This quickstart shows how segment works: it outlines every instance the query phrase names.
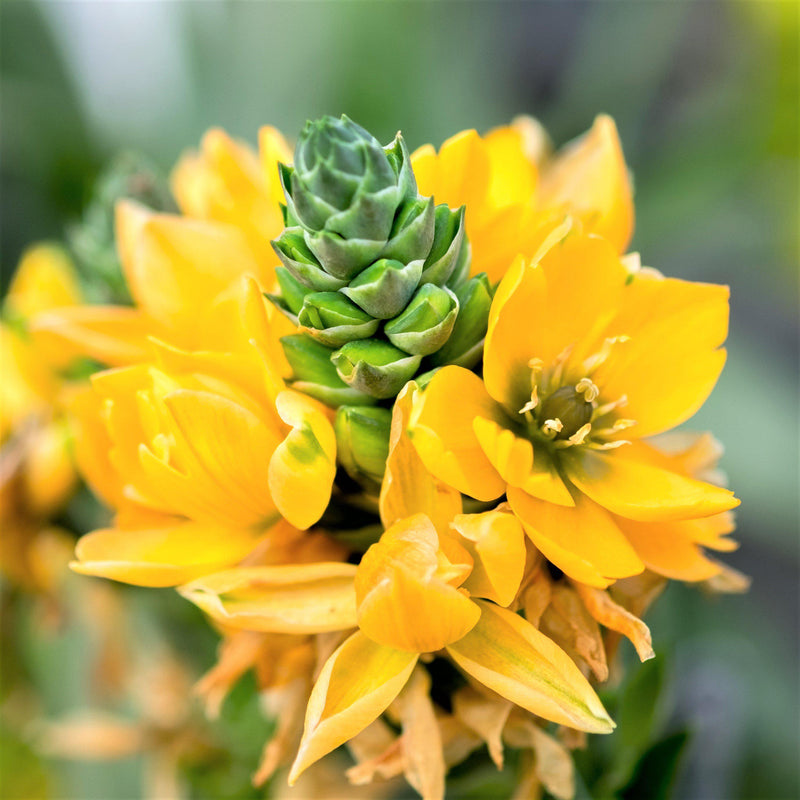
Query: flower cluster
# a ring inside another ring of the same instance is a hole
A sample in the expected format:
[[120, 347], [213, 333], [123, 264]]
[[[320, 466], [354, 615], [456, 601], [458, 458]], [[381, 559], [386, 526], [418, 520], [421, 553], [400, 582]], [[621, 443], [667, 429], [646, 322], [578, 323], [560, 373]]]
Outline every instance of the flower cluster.
[[555, 153], [539, 124], [526, 117], [482, 136], [471, 130], [410, 154], [400, 133], [387, 147], [346, 117], [307, 123], [292, 153], [275, 128], [262, 129], [258, 154], [215, 129], [173, 170], [172, 189], [181, 213], [160, 213], [130, 199], [117, 204], [115, 241], [134, 307], [73, 305], [36, 314], [28, 325], [40, 347], [78, 352], [108, 366], [68, 399], [76, 459], [90, 486], [115, 513], [113, 524], [79, 539], [73, 570], [144, 586], [172, 586], [206, 613], [224, 634], [219, 662], [199, 686], [212, 714], [237, 678], [254, 667], [265, 703], [279, 718], [256, 777], [259, 782], [290, 762], [289, 783], [338, 746], [347, 744], [357, 764], [347, 774], [354, 784], [402, 774], [426, 799], [443, 797], [446, 771], [484, 743], [500, 767], [504, 744], [532, 752], [524, 779], [566, 799], [573, 793], [568, 753], [584, 733], [608, 733], [615, 727], [589, 680], [606, 680], [618, 633], [630, 638], [642, 660], [653, 656], [649, 631], [640, 617], [667, 580], [719, 581], [727, 572], [706, 550], [730, 550], [734, 498], [714, 473], [719, 450], [712, 436], [671, 431], [692, 416], [712, 390], [725, 361], [728, 289], [665, 277], [626, 251], [634, 225], [631, 186], [614, 123], [602, 115], [585, 135]]

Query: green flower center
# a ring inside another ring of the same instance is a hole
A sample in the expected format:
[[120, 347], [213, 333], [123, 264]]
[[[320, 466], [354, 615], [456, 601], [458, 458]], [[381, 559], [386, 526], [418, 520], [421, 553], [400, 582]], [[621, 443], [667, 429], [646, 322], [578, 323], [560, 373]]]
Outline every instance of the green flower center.
[[[575, 434], [585, 425], [591, 421], [595, 403], [586, 400], [588, 392], [579, 392], [574, 386], [563, 386], [547, 397], [541, 405], [539, 417], [543, 424], [549, 421], [558, 421], [560, 425], [555, 434], [554, 439], [567, 439]], [[552, 425], [548, 428], [555, 430], [557, 426]]]

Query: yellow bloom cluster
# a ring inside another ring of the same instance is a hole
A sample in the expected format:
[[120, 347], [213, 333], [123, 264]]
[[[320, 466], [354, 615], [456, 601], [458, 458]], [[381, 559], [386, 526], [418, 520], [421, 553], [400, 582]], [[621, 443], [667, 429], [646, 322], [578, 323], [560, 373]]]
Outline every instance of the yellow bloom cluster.
[[[381, 405], [391, 413], [391, 432], [379, 496], [338, 472], [334, 410], [298, 390], [280, 340], [296, 328], [263, 297], [276, 289], [277, 258], [270, 244], [284, 229], [278, 163], [290, 161], [290, 150], [277, 130], [262, 129], [259, 155], [215, 129], [175, 167], [172, 182], [181, 215], [159, 214], [127, 200], [117, 208], [117, 246], [135, 308], [78, 306], [42, 311], [30, 324], [39, 346], [82, 353], [110, 366], [71, 398], [76, 458], [87, 481], [116, 514], [113, 526], [80, 538], [73, 567], [78, 572], [146, 586], [172, 586], [204, 610], [225, 634], [219, 663], [200, 686], [212, 712], [241, 673], [253, 667], [280, 720], [256, 778], [262, 781], [293, 758], [289, 781], [345, 742], [357, 763], [347, 775], [355, 784], [402, 774], [426, 798], [443, 797], [446, 770], [485, 742], [499, 767], [504, 743], [535, 752], [527, 776], [559, 797], [572, 796], [568, 750], [580, 732], [608, 733], [614, 726], [587, 678], [606, 679], [616, 633], [631, 638], [642, 660], [654, 654], [641, 615], [668, 578], [699, 582], [725, 573], [703, 550], [731, 550], [733, 494], [715, 484], [716, 443], [710, 436], [669, 432], [700, 408], [723, 369], [728, 313], [728, 289], [667, 278], [625, 253], [634, 226], [630, 181], [613, 120], [601, 115], [588, 133], [555, 153], [538, 123], [526, 117], [483, 136], [469, 130], [410, 156], [419, 192], [453, 208], [464, 206], [473, 275], [485, 272], [494, 292], [479, 366], [444, 365]], [[445, 703], [431, 699], [441, 661], [457, 678]], [[363, 556], [347, 533], [375, 533]], [[547, 721], [563, 726], [560, 740], [545, 732]]]

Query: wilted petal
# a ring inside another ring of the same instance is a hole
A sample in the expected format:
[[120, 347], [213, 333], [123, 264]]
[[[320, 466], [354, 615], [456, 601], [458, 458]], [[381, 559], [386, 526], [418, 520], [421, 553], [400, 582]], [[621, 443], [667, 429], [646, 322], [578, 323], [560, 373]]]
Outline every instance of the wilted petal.
[[601, 624], [626, 636], [634, 645], [641, 660], [644, 661], [654, 657], [650, 632], [644, 622], [613, 601], [607, 593], [601, 590], [575, 582], [574, 586], [589, 613]]
[[308, 706], [303, 737], [298, 753], [289, 775], [289, 783], [294, 784], [301, 773], [314, 762], [357, 734], [381, 714], [397, 696], [407, 681], [418, 659], [417, 655], [385, 647], [370, 640], [362, 632], [356, 632], [339, 647], [325, 664], [312, 691]]
[[482, 693], [469, 686], [457, 691], [453, 697], [453, 708], [455, 716], [477, 734], [486, 742], [490, 756], [499, 770], [503, 769], [503, 756], [502, 733], [513, 704], [506, 699]]
[[399, 708], [399, 717], [402, 728], [402, 743], [405, 766], [404, 772], [408, 781], [422, 796], [426, 800], [438, 800], [444, 797], [445, 789], [445, 766], [440, 732], [430, 695], [431, 678], [425, 670], [417, 667], [412, 674], [411, 678], [397, 699], [396, 704]]
[[448, 652], [460, 667], [489, 688], [523, 708], [547, 719], [591, 732], [610, 733], [614, 725], [590, 685], [566, 653], [521, 617], [486, 601], [477, 601], [482, 611], [480, 621], [464, 638], [448, 647]]

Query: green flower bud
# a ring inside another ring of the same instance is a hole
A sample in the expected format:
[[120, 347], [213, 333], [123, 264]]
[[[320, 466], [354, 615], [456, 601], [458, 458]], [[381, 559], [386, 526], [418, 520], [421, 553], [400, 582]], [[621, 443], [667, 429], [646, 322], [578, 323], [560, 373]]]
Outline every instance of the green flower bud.
[[422, 356], [433, 353], [442, 347], [450, 335], [459, 312], [459, 303], [455, 294], [448, 289], [428, 283], [421, 286], [402, 314], [385, 325], [384, 332], [395, 346], [409, 353]]
[[422, 261], [418, 260], [407, 263], [388, 259], [380, 259], [362, 272], [345, 288], [340, 291], [351, 299], [366, 312], [377, 319], [389, 319], [399, 314], [405, 307], [417, 288], [422, 270]]
[[293, 334], [281, 338], [281, 343], [294, 375], [292, 387], [309, 395], [332, 407], [336, 407], [343, 404], [354, 405], [368, 405], [377, 402], [374, 398], [348, 386], [339, 376], [331, 360], [331, 350], [303, 334]]
[[339, 347], [350, 341], [367, 338], [374, 335], [380, 323], [339, 292], [313, 292], [305, 295], [302, 306], [297, 316], [297, 320], [302, 330], [327, 347]]
[[388, 455], [392, 412], [388, 409], [377, 407], [341, 406], [337, 411], [334, 424], [337, 443], [337, 458], [351, 476], [357, 480], [365, 476], [378, 484], [382, 480]]
[[272, 241], [273, 248], [288, 271], [300, 282], [314, 291], [335, 291], [346, 285], [346, 281], [334, 277], [325, 272], [320, 266], [315, 256], [307, 246], [302, 227], [285, 228], [277, 240]]
[[404, 204], [398, 212], [394, 222], [389, 241], [381, 254], [385, 257], [407, 262], [415, 260], [424, 260], [430, 251], [434, 237], [435, 208], [433, 198], [417, 198]]
[[313, 292], [301, 283], [287, 270], [281, 267], [276, 267], [275, 272], [280, 291], [278, 295], [266, 294], [264, 295], [296, 325], [298, 321], [297, 316], [303, 305], [306, 296]]
[[488, 319], [493, 293], [487, 274], [481, 273], [468, 281], [456, 290], [459, 306], [459, 312], [450, 336], [443, 346], [431, 356], [431, 362], [436, 366], [454, 364], [470, 369], [476, 365], [482, 357], [483, 345], [488, 326]]
[[379, 399], [395, 397], [420, 366], [421, 356], [409, 354], [384, 341], [373, 339], [349, 342], [333, 354], [331, 358], [341, 379], [353, 388]]
[[465, 239], [465, 227], [464, 223], [465, 207], [461, 207], [458, 211], [454, 211], [446, 205], [438, 205], [435, 210], [435, 226], [433, 242], [423, 268], [422, 282], [442, 285], [447, 282], [454, 270], [462, 252]]

